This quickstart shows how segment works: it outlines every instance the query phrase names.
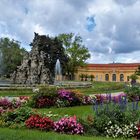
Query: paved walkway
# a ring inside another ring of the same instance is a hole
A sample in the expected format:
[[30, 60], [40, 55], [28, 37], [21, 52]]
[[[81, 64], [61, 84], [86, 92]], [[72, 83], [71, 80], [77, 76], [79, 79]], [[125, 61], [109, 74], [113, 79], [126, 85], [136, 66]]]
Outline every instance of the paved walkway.
[[[122, 95], [126, 95], [123, 91], [121, 92], [117, 92], [111, 93], [111, 96], [117, 96]], [[102, 93], [101, 95], [106, 95], [106, 93]]]
[[[124, 96], [125, 95], [126, 95], [123, 91], [121, 92], [122, 91], [118, 92], [111, 93], [111, 97], [116, 97], [120, 95]], [[101, 95], [104, 96], [109, 95], [105, 93], [100, 93], [102, 94], [90, 94], [89, 96], [97, 95]]]

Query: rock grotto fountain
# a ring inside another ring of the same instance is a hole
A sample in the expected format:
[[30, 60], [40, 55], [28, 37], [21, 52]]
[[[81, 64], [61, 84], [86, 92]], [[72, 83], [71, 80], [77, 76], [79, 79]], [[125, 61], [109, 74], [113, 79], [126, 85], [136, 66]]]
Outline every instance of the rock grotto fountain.
[[24, 56], [23, 62], [22, 63], [20, 67], [19, 65], [13, 74], [12, 78], [14, 83], [19, 84], [53, 84], [55, 80], [55, 68], [58, 62], [58, 59], [62, 69], [61, 70], [62, 75], [66, 74], [65, 73], [65, 68], [67, 60], [67, 58], [64, 53], [64, 49], [61, 42], [56, 38], [58, 37], [52, 38], [48, 37], [50, 36], [40, 35], [36, 33], [35, 34], [33, 41], [30, 45], [32, 46], [31, 51], [27, 54], [29, 55]]

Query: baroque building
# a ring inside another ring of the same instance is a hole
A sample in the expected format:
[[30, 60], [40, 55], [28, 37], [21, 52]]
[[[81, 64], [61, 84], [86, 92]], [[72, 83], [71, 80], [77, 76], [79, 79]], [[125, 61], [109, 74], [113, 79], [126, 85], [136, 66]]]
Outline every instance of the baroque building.
[[130, 82], [130, 76], [135, 73], [135, 72], [140, 64], [140, 63], [113, 63], [109, 64], [87, 64], [86, 66], [82, 67], [79, 68], [76, 74], [76, 80], [80, 80], [80, 76], [81, 74], [88, 75], [94, 75], [94, 80], [97, 81], [101, 81], [118, 82]]

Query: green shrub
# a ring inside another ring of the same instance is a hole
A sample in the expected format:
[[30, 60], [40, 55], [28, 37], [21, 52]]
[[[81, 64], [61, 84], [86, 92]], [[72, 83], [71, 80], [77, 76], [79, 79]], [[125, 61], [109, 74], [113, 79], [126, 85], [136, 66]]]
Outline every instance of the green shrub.
[[132, 101], [139, 100], [140, 96], [140, 86], [133, 86], [129, 87], [126, 87], [124, 91], [126, 93], [129, 100], [130, 101]]
[[83, 119], [84, 118], [79, 118], [79, 120], [78, 120], [83, 127], [84, 129], [84, 135], [91, 136], [97, 136], [101, 135], [98, 130], [94, 127], [94, 120], [93, 116], [89, 115], [88, 114], [87, 118]]
[[108, 121], [109, 123], [111, 120], [112, 125], [116, 125], [120, 126], [125, 125], [130, 125], [128, 124], [133, 123], [137, 121], [138, 121], [139, 115], [139, 111], [127, 111], [129, 110], [122, 111], [119, 105], [118, 104], [114, 105], [116, 104], [109, 104], [109, 107], [112, 109], [104, 109], [99, 111], [97, 115], [94, 116], [94, 127], [101, 133], [105, 134], [105, 129], [108, 125]]
[[105, 128], [110, 120], [110, 118], [104, 114], [99, 114], [102, 115], [97, 117], [97, 115], [94, 119], [94, 128], [100, 132], [102, 134], [104, 134]]
[[39, 95], [42, 96], [46, 96], [53, 99], [54, 98], [58, 96], [57, 91], [58, 91], [57, 87], [53, 86], [44, 86], [43, 88], [43, 86], [39, 88]]
[[5, 123], [8, 123], [9, 126], [14, 123], [22, 123], [27, 119], [33, 114], [34, 114], [33, 110], [31, 108], [27, 107], [21, 107], [13, 111], [9, 111], [5, 113], [2, 117]]
[[4, 127], [8, 126], [6, 122], [5, 122], [3, 117], [1, 115], [0, 117], [0, 127]]
[[15, 110], [9, 111], [3, 114], [0, 118], [0, 127], [4, 127], [15, 128], [19, 128], [24, 127], [24, 121], [29, 118], [33, 113], [34, 115], [34, 113], [31, 108], [25, 107], [21, 107]]

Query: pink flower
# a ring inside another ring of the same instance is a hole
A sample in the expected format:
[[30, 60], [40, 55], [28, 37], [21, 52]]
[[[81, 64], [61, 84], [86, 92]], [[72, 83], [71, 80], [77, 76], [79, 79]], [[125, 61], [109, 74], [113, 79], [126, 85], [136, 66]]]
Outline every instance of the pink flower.
[[71, 134], [82, 134], [83, 132], [83, 128], [81, 124], [77, 123], [76, 118], [76, 116], [72, 116], [74, 117], [64, 118], [62, 118], [58, 121], [54, 123], [54, 130], [57, 132]]

